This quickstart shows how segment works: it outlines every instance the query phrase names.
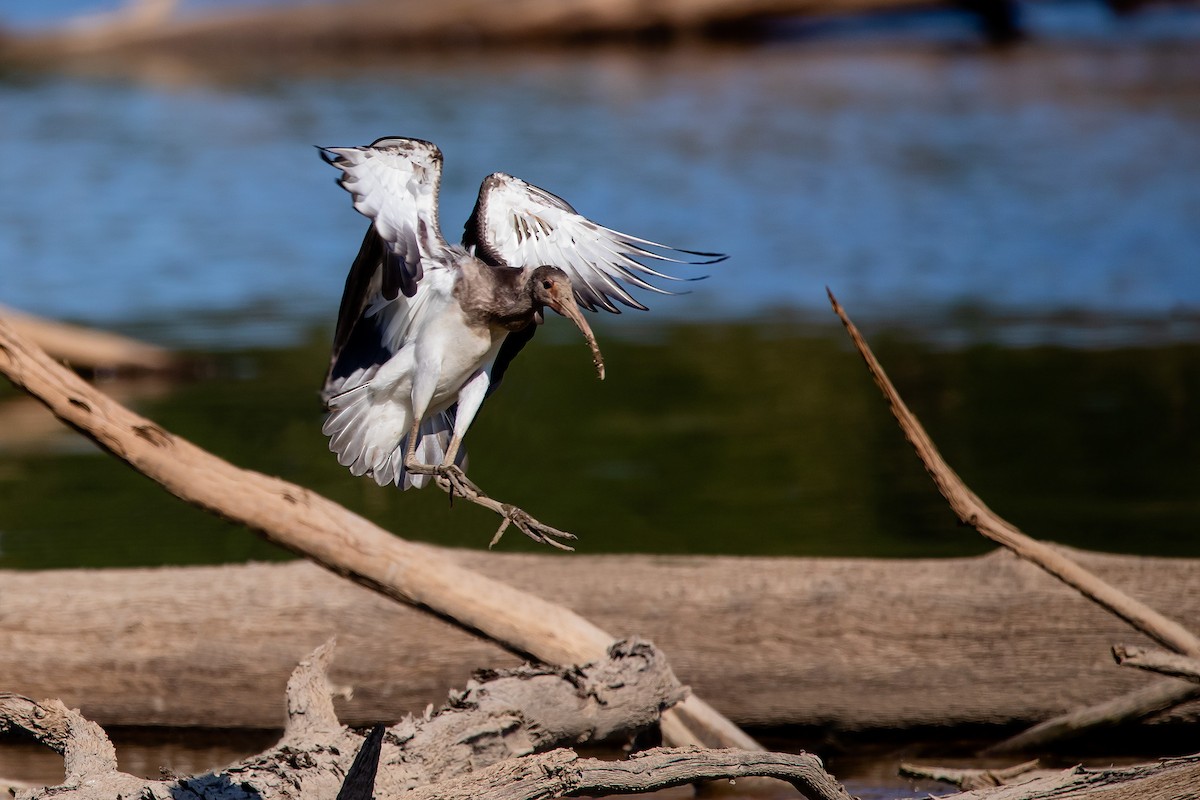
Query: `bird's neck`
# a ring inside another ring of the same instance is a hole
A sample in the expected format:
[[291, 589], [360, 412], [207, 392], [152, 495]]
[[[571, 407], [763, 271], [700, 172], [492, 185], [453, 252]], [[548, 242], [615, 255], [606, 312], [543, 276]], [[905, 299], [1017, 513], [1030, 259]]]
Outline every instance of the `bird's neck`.
[[533, 322], [536, 308], [528, 288], [528, 274], [526, 270], [504, 267], [491, 267], [473, 259], [471, 264], [464, 265], [454, 291], [468, 319], [474, 324], [514, 331], [522, 329]]

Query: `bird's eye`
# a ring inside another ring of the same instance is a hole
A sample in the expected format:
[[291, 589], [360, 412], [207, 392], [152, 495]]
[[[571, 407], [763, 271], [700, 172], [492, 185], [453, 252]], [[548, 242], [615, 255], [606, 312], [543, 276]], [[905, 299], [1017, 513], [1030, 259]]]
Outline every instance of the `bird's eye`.
[[552, 287], [552, 282], [549, 280], [543, 280], [541, 283], [543, 289], [548, 290]]

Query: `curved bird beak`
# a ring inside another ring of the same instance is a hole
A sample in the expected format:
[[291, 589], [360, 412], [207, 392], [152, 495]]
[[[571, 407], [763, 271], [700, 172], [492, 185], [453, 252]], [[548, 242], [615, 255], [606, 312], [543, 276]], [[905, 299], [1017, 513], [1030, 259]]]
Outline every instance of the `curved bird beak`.
[[603, 357], [593, 333], [587, 321], [575, 300], [570, 286], [557, 282], [550, 293], [551, 297], [550, 306], [553, 310], [574, 322], [583, 334], [592, 352], [593, 360], [599, 379], [603, 380], [605, 376]]

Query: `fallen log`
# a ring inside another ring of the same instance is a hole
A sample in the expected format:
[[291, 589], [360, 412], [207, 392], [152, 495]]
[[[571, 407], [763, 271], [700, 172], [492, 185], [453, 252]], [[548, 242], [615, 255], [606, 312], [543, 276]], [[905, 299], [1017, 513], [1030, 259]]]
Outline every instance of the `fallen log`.
[[[646, 635], [666, 650], [680, 679], [742, 725], [803, 725], [843, 731], [1027, 724], [1144, 684], [1141, 674], [1113, 666], [1110, 644], [1134, 639], [1125, 625], [1033, 566], [1001, 550], [978, 558], [911, 560], [547, 555], [440, 551], [455, 563], [555, 600], [618, 635]], [[465, 681], [477, 664], [515, 665], [519, 659], [492, 643], [346, 582], [306, 562], [213, 567], [0, 573], [0, 670], [6, 689], [35, 697], [59, 697], [101, 724], [278, 728], [283, 715], [277, 699], [294, 663], [335, 633], [341, 642], [333, 680], [354, 687], [354, 699], [338, 702], [341, 719], [358, 726], [419, 711]], [[1068, 552], [1084, 567], [1175, 618], [1200, 619], [1200, 561]], [[1200, 707], [1189, 704], [1170, 719], [1200, 719]]]

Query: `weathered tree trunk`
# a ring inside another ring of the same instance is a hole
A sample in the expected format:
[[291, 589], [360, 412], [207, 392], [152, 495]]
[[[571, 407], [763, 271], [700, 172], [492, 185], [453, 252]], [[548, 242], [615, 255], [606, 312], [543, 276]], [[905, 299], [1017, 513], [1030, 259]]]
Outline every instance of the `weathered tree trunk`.
[[[1149, 641], [1030, 564], [1004, 552], [968, 559], [909, 560], [545, 555], [442, 551], [458, 564], [552, 598], [619, 635], [645, 634], [666, 650], [680, 678], [744, 725], [825, 725], [843, 730], [1027, 723], [1146, 684], [1146, 676], [1112, 664], [1112, 643]], [[294, 663], [334, 633], [341, 642], [333, 680], [355, 687], [354, 700], [339, 703], [340, 716], [353, 724], [392, 720], [421, 709], [465, 681], [477, 664], [513, 665], [518, 659], [496, 646], [412, 608], [402, 607], [304, 562], [279, 565], [0, 573], [0, 671], [7, 689], [34, 697], [57, 696], [102, 724], [279, 727], [283, 719], [277, 698]], [[1177, 619], [1200, 619], [1200, 561], [1142, 558], [1069, 551], [1085, 567]], [[1195, 704], [1176, 712], [1197, 718]]]

